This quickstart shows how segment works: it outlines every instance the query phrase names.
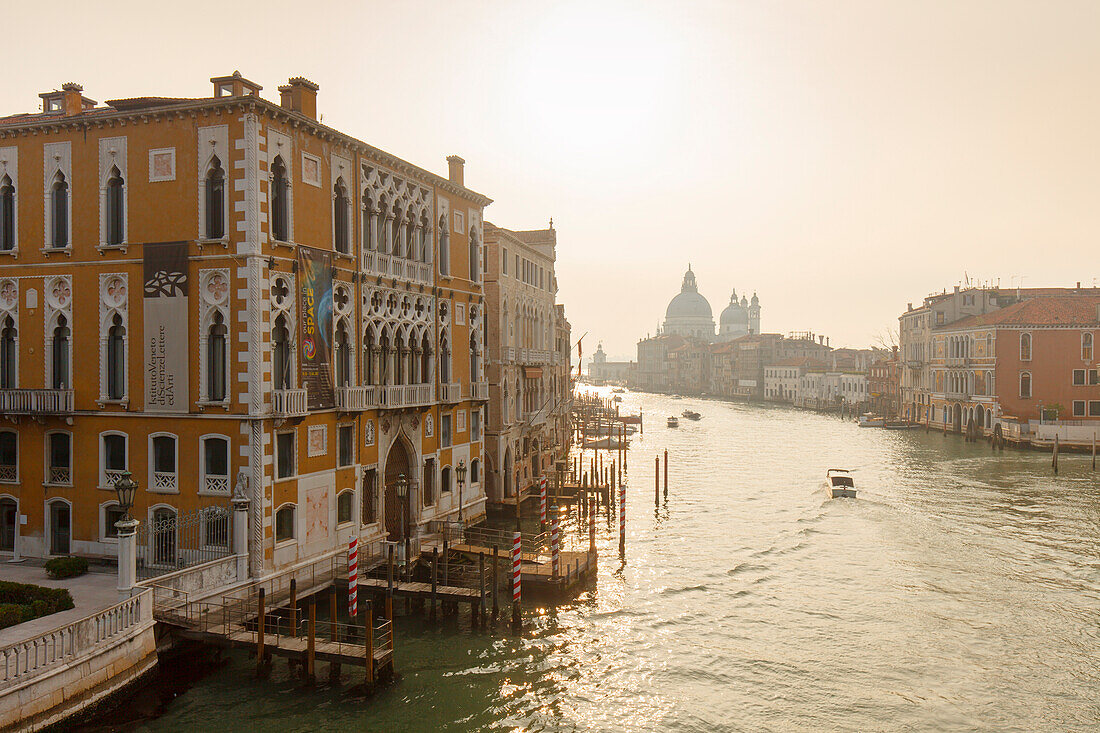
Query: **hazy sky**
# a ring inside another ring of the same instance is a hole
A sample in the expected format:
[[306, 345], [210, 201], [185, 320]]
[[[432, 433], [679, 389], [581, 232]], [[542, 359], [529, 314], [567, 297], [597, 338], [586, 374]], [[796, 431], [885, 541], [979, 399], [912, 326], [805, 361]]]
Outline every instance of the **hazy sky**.
[[496, 199], [485, 216], [497, 225], [521, 229], [543, 227], [552, 215], [558, 232], [560, 294], [577, 335], [587, 331], [586, 356], [601, 338], [611, 356], [633, 354], [635, 340], [656, 328], [689, 260], [717, 317], [733, 288], [761, 296], [764, 331], [814, 330], [831, 336], [833, 345], [865, 345], [895, 322], [906, 303], [970, 277], [1035, 286], [1094, 282], [1100, 274], [1100, 2], [981, 1], [630, 2], [458, 2], [190, 2], [182, 3], [10, 3], [5, 5], [5, 57], [14, 72], [0, 76], [0, 112], [33, 110], [40, 92], [77, 80], [94, 100], [141, 95], [209, 96], [209, 77], [239, 70], [277, 100], [276, 86], [299, 74], [320, 84], [319, 109], [327, 123], [443, 175], [448, 153], [465, 157], [467, 185]]

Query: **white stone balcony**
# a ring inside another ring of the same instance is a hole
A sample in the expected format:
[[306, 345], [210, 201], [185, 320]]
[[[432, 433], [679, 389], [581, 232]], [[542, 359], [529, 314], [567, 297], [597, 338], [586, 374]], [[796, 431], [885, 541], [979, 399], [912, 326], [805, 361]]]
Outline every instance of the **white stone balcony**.
[[55, 415], [73, 413], [74, 393], [72, 389], [6, 389], [0, 391], [0, 413], [12, 415], [22, 414], [27, 415]]
[[428, 406], [434, 402], [434, 384], [413, 384], [411, 385], [387, 385], [381, 388], [381, 401], [380, 408], [395, 409], [410, 407]]
[[419, 262], [374, 251], [366, 251], [363, 256], [363, 268], [369, 275], [398, 278], [429, 285], [433, 284], [433, 264], [429, 262]]
[[482, 382], [473, 382], [470, 386], [470, 395], [468, 399], [480, 401], [484, 401], [489, 399], [489, 386], [488, 382], [480, 381]]
[[349, 386], [335, 389], [336, 407], [342, 411], [361, 411], [380, 407], [382, 396], [382, 386]]
[[178, 490], [178, 475], [174, 472], [154, 471], [153, 475], [151, 491], [167, 491], [172, 492]]
[[52, 466], [48, 468], [49, 482], [52, 485], [71, 485], [71, 474], [70, 467], [66, 466]]
[[457, 403], [461, 401], [461, 383], [455, 381], [454, 383], [442, 384], [441, 387], [440, 401], [446, 403]]
[[544, 411], [540, 410], [538, 411], [529, 411], [523, 413], [523, 422], [530, 426], [541, 425], [546, 423], [546, 416]]
[[546, 350], [530, 349], [524, 349], [521, 359], [524, 364], [539, 365], [550, 364], [550, 352]]
[[272, 391], [272, 404], [274, 416], [281, 418], [306, 416], [308, 402], [306, 389], [278, 389]]
[[116, 482], [122, 478], [126, 471], [119, 469], [104, 469], [104, 475], [106, 488], [113, 488]]
[[516, 351], [517, 351], [515, 347], [505, 347], [502, 351], [502, 362], [510, 364], [515, 363], [516, 359]]

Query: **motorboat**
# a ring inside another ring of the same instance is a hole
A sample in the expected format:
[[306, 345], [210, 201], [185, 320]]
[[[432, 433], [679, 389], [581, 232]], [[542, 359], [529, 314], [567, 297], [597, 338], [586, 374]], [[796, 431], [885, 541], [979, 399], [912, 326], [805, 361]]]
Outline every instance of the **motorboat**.
[[582, 449], [595, 450], [617, 450], [628, 447], [630, 442], [629, 440], [621, 440], [618, 438], [607, 436], [608, 437], [587, 438], [582, 445]]
[[701, 414], [697, 412], [690, 410], [686, 410], [682, 412], [682, 417], [695, 421], [699, 420], [701, 418]]
[[918, 423], [904, 420], [887, 420], [884, 425], [884, 428], [888, 430], [902, 430], [917, 429], [922, 426]]
[[859, 427], [869, 428], [872, 427], [885, 427], [886, 421], [884, 417], [870, 413], [863, 413], [858, 418], [858, 423]]
[[679, 424], [679, 419], [675, 416], [669, 416], [667, 419], [667, 427], [672, 428], [678, 428]]
[[619, 387], [612, 390], [612, 393], [617, 394], [621, 394], [626, 392], [627, 391], [623, 388]]
[[826, 480], [827, 488], [831, 493], [831, 498], [856, 498], [856, 491], [854, 487], [854, 482], [847, 469], [827, 469]]
[[614, 403], [621, 403], [623, 398], [619, 395], [617, 394], [612, 398]]

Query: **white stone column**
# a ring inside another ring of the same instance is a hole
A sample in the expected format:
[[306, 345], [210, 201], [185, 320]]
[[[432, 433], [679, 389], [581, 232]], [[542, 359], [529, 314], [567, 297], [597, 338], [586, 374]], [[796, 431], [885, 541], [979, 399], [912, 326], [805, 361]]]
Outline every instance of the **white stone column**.
[[118, 571], [117, 590], [121, 601], [130, 598], [136, 582], [136, 529], [139, 522], [127, 516], [114, 524], [117, 529], [118, 565]]
[[236, 558], [237, 582], [245, 580], [248, 576], [249, 545], [248, 544], [250, 499], [246, 496], [234, 497], [231, 503], [233, 511], [233, 550]]

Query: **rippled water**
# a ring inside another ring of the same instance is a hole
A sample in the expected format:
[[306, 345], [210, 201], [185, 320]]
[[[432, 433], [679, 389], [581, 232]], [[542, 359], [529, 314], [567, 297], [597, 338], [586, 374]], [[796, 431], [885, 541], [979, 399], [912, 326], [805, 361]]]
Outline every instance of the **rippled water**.
[[[1062, 455], [1061, 476], [1052, 477], [1047, 455], [1010, 451], [993, 454], [988, 446], [932, 433], [860, 429], [837, 418], [784, 409], [628, 393], [625, 409], [645, 408], [648, 431], [631, 446], [626, 562], [620, 562], [615, 534], [600, 524], [600, 573], [594, 594], [556, 610], [528, 608], [523, 639], [399, 619], [397, 665], [401, 681], [366, 701], [323, 683], [307, 693], [278, 664], [270, 682], [255, 681], [244, 654], [192, 687], [140, 730], [185, 730], [255, 726], [267, 731], [344, 729], [407, 731], [500, 729], [632, 731], [819, 730], [1068, 730], [1100, 726], [1097, 644], [1100, 603], [1100, 489], [1087, 457]], [[826, 467], [855, 468], [858, 500], [828, 500], [820, 487]], [[670, 496], [657, 511], [653, 504], [653, 455], [670, 450]], [[669, 430], [662, 417], [690, 407], [703, 413], [703, 420]]]

